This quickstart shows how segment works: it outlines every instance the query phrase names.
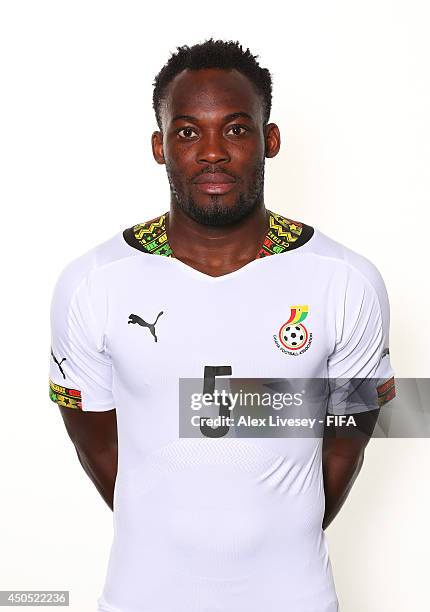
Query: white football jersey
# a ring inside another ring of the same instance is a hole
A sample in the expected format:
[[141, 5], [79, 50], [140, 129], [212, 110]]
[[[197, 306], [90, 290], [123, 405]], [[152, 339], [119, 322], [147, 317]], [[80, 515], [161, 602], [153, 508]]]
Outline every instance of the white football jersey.
[[[168, 213], [120, 232], [72, 262], [61, 272], [52, 297], [51, 326], [50, 398], [59, 405], [85, 411], [116, 410], [118, 430], [118, 470], [114, 493], [114, 534], [104, 587], [98, 602], [98, 612], [333, 612], [339, 610], [322, 521], [325, 508], [321, 438], [183, 438], [179, 436], [178, 382], [179, 378], [203, 378], [205, 366], [225, 366], [234, 378], [373, 378], [378, 406], [390, 400], [396, 394], [388, 347], [389, 307], [385, 285], [374, 264], [311, 227], [268, 210], [269, 229], [256, 259], [234, 272], [213, 278], [177, 260], [169, 244], [166, 220]], [[368, 408], [356, 405], [354, 413]]]

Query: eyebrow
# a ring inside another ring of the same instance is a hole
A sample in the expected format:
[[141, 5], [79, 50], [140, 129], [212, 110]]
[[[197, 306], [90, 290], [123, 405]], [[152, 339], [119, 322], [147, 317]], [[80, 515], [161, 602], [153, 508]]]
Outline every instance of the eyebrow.
[[[227, 122], [240, 117], [245, 117], [252, 121], [253, 117], [249, 114], [243, 111], [231, 113], [223, 117], [223, 122]], [[173, 116], [172, 122], [178, 120], [182, 119], [187, 120], [193, 122], [198, 122], [198, 118], [194, 116], [183, 114]]]

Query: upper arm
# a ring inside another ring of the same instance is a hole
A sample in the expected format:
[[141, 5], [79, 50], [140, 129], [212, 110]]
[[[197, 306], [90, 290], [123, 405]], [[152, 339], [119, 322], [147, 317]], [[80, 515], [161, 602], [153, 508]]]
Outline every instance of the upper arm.
[[[338, 298], [339, 314], [337, 319], [336, 342], [334, 349], [328, 360], [328, 376], [330, 380], [331, 392], [328, 413], [338, 415], [355, 415], [369, 411], [376, 411], [395, 396], [394, 372], [391, 365], [389, 349], [389, 302], [384, 282], [377, 269], [366, 260], [361, 269], [348, 265], [346, 282], [342, 295]], [[362, 420], [366, 423], [370, 420], [364, 416]]]
[[62, 273], [57, 282], [52, 296], [50, 317], [51, 331], [51, 349], [49, 375], [50, 381], [50, 398], [61, 407], [70, 411], [96, 412], [111, 411], [115, 406], [112, 390], [112, 365], [110, 355], [106, 349], [104, 331], [105, 313], [103, 307], [104, 301], [100, 291], [91, 281], [91, 273], [82, 274], [82, 270], [76, 270], [74, 266], [69, 265]]
[[94, 452], [103, 450], [108, 447], [117, 445], [117, 431], [116, 410], [114, 409], [100, 412], [73, 410], [59, 405], [59, 409], [69, 436], [73, 443], [83, 450], [90, 449]]

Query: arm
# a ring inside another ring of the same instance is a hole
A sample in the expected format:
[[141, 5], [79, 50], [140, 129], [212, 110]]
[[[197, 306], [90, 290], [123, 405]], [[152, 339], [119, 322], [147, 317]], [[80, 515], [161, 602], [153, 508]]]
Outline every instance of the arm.
[[381, 407], [394, 397], [394, 372], [391, 366], [389, 350], [389, 302], [384, 282], [377, 268], [366, 259], [347, 250], [343, 250], [346, 265], [333, 289], [336, 294], [332, 310], [337, 313], [335, 320], [335, 344], [327, 362], [328, 377], [332, 382], [327, 410], [327, 414], [354, 416], [356, 427], [335, 427], [334, 437], [329, 430], [324, 435], [322, 466], [326, 499], [326, 508], [323, 523], [323, 530], [330, 524], [344, 503], [363, 465], [365, 448], [372, 434]]
[[364, 444], [362, 440], [333, 439], [324, 440], [323, 449], [323, 466], [324, 490], [326, 502], [325, 509], [325, 513], [322, 526], [324, 530], [328, 527], [338, 513], [346, 499], [353, 484], [361, 469], [364, 459]]
[[51, 353], [49, 375], [49, 398], [58, 405], [69, 436], [75, 447], [80, 463], [109, 507], [113, 510], [114, 492], [117, 470], [118, 451], [115, 400], [112, 391], [112, 362], [106, 347], [107, 300], [104, 287], [97, 283], [97, 251], [93, 249], [67, 266], [58, 277], [52, 297], [50, 317], [51, 329]]
[[356, 425], [353, 434], [349, 433], [349, 437], [334, 437], [342, 428], [327, 427], [323, 442], [322, 459], [325, 499], [325, 513], [322, 526], [324, 531], [339, 512], [345, 501], [360, 471], [364, 461], [364, 451], [373, 432], [380, 410], [379, 409], [354, 415]]
[[75, 447], [81, 465], [109, 507], [113, 511], [113, 496], [117, 471], [118, 452], [116, 409], [100, 412], [85, 412], [59, 406], [60, 411], [69, 436]]

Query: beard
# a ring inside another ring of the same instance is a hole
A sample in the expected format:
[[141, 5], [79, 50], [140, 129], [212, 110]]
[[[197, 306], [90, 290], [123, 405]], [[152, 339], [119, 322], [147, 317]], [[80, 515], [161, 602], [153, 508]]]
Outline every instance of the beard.
[[211, 226], [222, 226], [234, 223], [242, 219], [248, 215], [259, 205], [263, 195], [265, 162], [264, 158], [254, 169], [252, 174], [248, 191], [239, 193], [234, 204], [230, 206], [226, 206], [222, 204], [222, 196], [214, 194], [209, 196], [210, 200], [209, 204], [202, 206], [197, 205], [189, 190], [187, 194], [181, 186], [181, 179], [171, 170], [170, 166], [166, 163], [166, 170], [170, 186], [171, 194], [179, 208], [188, 216], [198, 223]]

